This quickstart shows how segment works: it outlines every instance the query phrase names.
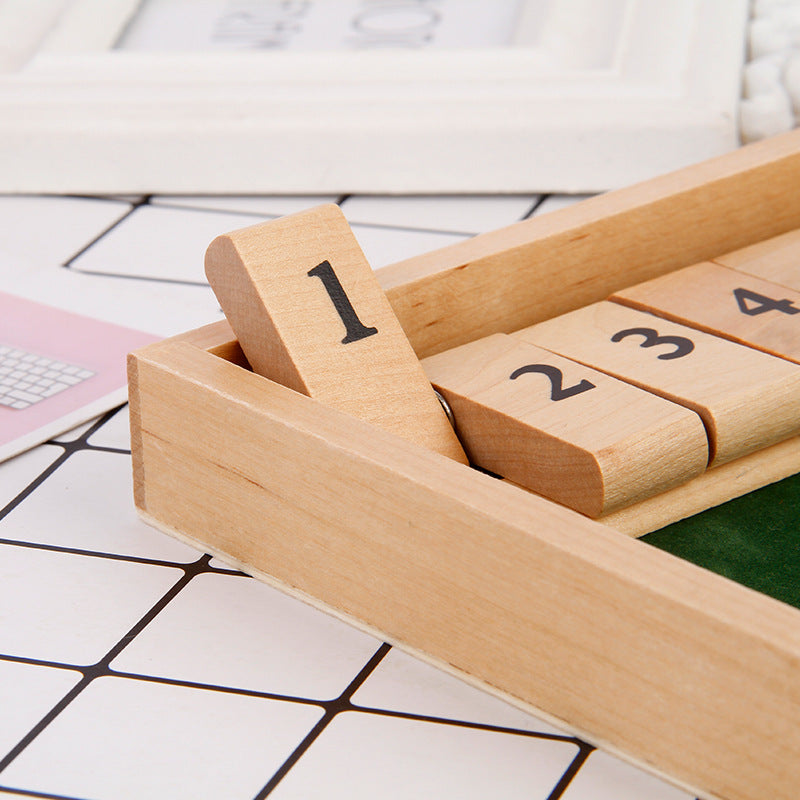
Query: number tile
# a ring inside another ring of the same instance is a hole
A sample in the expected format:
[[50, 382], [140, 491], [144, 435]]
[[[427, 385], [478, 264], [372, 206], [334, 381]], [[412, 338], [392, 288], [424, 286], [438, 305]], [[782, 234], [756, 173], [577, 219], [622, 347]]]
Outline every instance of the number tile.
[[800, 292], [800, 230], [795, 230], [742, 249], [713, 259], [717, 263], [755, 276]]
[[594, 518], [679, 485], [704, 472], [708, 461], [708, 447], [703, 422], [695, 412], [612, 377], [505, 334], [497, 334], [423, 360], [425, 371], [452, 409], [459, 435], [473, 463]]
[[800, 293], [707, 261], [620, 291], [612, 296], [611, 300], [754, 347], [800, 364]]
[[800, 429], [800, 367], [793, 363], [613, 302], [603, 301], [516, 332], [514, 336], [603, 371], [693, 409], [702, 417], [708, 432], [712, 466], [727, 462], [795, 435]]
[[218, 237], [209, 246], [206, 258], [206, 273], [250, 363], [257, 373], [424, 446], [465, 462], [466, 457], [393, 311], [339, 207], [328, 205]]

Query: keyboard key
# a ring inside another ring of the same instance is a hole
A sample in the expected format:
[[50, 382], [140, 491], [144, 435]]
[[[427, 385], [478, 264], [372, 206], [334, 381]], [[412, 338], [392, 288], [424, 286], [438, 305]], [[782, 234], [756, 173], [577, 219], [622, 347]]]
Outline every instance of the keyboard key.
[[0, 404], [7, 408], [22, 410], [46, 398], [54, 395], [93, 376], [93, 372], [80, 366], [61, 362], [38, 354], [25, 352], [8, 345], [0, 345]]

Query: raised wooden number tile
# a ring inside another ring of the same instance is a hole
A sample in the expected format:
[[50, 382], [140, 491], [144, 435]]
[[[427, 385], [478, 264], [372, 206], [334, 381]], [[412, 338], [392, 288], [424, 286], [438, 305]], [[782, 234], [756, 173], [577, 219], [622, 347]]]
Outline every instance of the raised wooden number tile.
[[709, 262], [695, 265], [618, 292], [610, 299], [690, 326], [695, 327], [800, 363], [800, 293], [720, 265]]
[[339, 207], [327, 205], [220, 236], [211, 243], [206, 254], [206, 274], [250, 364], [257, 373], [424, 446], [466, 463], [466, 458], [448, 420], [380, 286]]
[[800, 366], [793, 363], [703, 332], [686, 327], [635, 309], [607, 301], [594, 304], [515, 333], [517, 337], [591, 366], [640, 386], [693, 409], [703, 418], [708, 433], [712, 464], [721, 464], [800, 433]]
[[737, 251], [714, 258], [715, 262], [787, 287], [800, 292], [800, 230], [795, 230]]
[[704, 427], [697, 413], [604, 374], [502, 333], [423, 360], [426, 374], [452, 407], [460, 437], [473, 463], [594, 518], [663, 491], [696, 476], [706, 468], [708, 452]]

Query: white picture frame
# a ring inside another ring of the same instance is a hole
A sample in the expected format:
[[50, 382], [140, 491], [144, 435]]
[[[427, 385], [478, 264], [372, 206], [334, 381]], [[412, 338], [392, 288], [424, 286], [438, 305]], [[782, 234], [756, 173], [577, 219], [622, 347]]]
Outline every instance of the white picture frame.
[[228, 52], [143, 52], [114, 47], [142, 0], [0, 0], [0, 191], [58, 193], [329, 193], [597, 192], [629, 184], [732, 149], [739, 144], [738, 111], [749, 0], [523, 0], [511, 46], [472, 49]]

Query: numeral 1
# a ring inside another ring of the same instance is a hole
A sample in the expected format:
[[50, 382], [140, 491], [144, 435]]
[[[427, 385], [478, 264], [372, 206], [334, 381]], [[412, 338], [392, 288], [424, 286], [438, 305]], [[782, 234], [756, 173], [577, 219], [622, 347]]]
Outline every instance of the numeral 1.
[[309, 271], [307, 275], [311, 277], [319, 277], [346, 329], [346, 335], [341, 341], [342, 345], [361, 340], [378, 333], [378, 329], [374, 327], [367, 327], [359, 319], [347, 295], [329, 261], [325, 260]]
[[[741, 312], [750, 316], [754, 316], [771, 311], [777, 311], [781, 313], [792, 315], [800, 312], [800, 308], [795, 307], [790, 299], [786, 299], [776, 300], [741, 287], [733, 290], [738, 306]], [[748, 305], [746, 301], [750, 301], [753, 305]]]

